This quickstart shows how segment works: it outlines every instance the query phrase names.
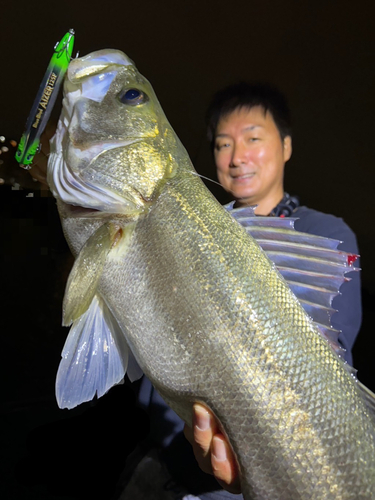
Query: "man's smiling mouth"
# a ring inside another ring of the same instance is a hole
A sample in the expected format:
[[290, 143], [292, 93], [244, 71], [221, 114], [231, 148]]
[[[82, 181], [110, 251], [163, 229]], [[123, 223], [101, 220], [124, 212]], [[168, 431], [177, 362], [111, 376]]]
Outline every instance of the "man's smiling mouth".
[[237, 176], [232, 176], [232, 179], [235, 181], [241, 182], [240, 181], [249, 179], [255, 176], [256, 175], [253, 171], [252, 173], [249, 173]]

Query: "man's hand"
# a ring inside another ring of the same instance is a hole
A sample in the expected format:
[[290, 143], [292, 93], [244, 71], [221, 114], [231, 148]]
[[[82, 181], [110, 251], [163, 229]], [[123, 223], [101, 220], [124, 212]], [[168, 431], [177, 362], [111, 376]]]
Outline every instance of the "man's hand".
[[223, 434], [220, 431], [220, 426], [213, 414], [200, 404], [193, 405], [193, 429], [185, 425], [184, 432], [186, 438], [192, 445], [195, 456], [201, 469], [206, 473], [213, 474], [221, 486], [228, 491], [235, 494], [241, 492], [238, 469], [237, 463], [230, 446]]
[[32, 166], [30, 170], [28, 171], [33, 178], [41, 183], [43, 189], [48, 188], [47, 179], [47, 170], [48, 158], [50, 154], [50, 140], [53, 136], [56, 130], [56, 123], [52, 121], [53, 122], [48, 122], [46, 127], [40, 138], [40, 144], [41, 148], [40, 152], [36, 155]]
[[19, 164], [15, 159], [15, 155], [17, 144], [15, 140], [0, 136], [0, 184], [10, 185], [17, 189], [29, 189], [35, 191], [43, 191], [47, 192], [49, 190], [47, 182], [47, 165], [50, 152], [49, 140], [54, 135], [56, 127], [56, 123], [52, 122], [47, 124], [46, 128], [41, 137], [40, 141], [41, 147], [41, 151], [36, 154], [30, 169], [26, 169], [20, 168]]

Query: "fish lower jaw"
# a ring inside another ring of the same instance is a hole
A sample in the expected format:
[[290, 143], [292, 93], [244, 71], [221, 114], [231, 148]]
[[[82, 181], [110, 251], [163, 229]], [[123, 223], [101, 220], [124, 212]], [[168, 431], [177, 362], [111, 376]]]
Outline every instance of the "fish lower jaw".
[[66, 218], [88, 218], [92, 219], [99, 218], [106, 219], [104, 218], [126, 219], [128, 220], [137, 219], [143, 210], [136, 210], [132, 211], [128, 210], [125, 214], [122, 210], [103, 210], [91, 207], [85, 206], [76, 205], [64, 202], [61, 199], [57, 201], [59, 206], [59, 211], [62, 216]]
[[61, 201], [60, 203], [64, 205], [64, 210], [66, 215], [70, 217], [94, 217], [103, 216], [103, 212], [100, 210], [91, 207], [87, 207], [65, 203]]

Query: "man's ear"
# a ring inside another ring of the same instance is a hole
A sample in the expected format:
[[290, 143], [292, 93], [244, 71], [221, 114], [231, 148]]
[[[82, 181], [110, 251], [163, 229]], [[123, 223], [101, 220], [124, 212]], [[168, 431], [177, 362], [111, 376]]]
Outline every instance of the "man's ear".
[[292, 152], [292, 140], [291, 136], [286, 136], [284, 139], [283, 144], [283, 148], [284, 162], [286, 162], [291, 158]]

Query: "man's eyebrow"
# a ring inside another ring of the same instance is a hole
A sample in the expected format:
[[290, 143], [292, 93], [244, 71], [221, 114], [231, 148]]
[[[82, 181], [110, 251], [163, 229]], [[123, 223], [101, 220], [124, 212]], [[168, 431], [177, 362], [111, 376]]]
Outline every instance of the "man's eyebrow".
[[[261, 125], [251, 125], [242, 129], [241, 132], [244, 132], [251, 131], [257, 128], [263, 128], [263, 126]], [[229, 134], [224, 133], [220, 133], [215, 135], [215, 138], [223, 137], [227, 137], [231, 135]]]
[[260, 125], [254, 124], [256, 125], [251, 125], [242, 129], [242, 132], [251, 131], [257, 128], [264, 128], [262, 127], [264, 126]]

